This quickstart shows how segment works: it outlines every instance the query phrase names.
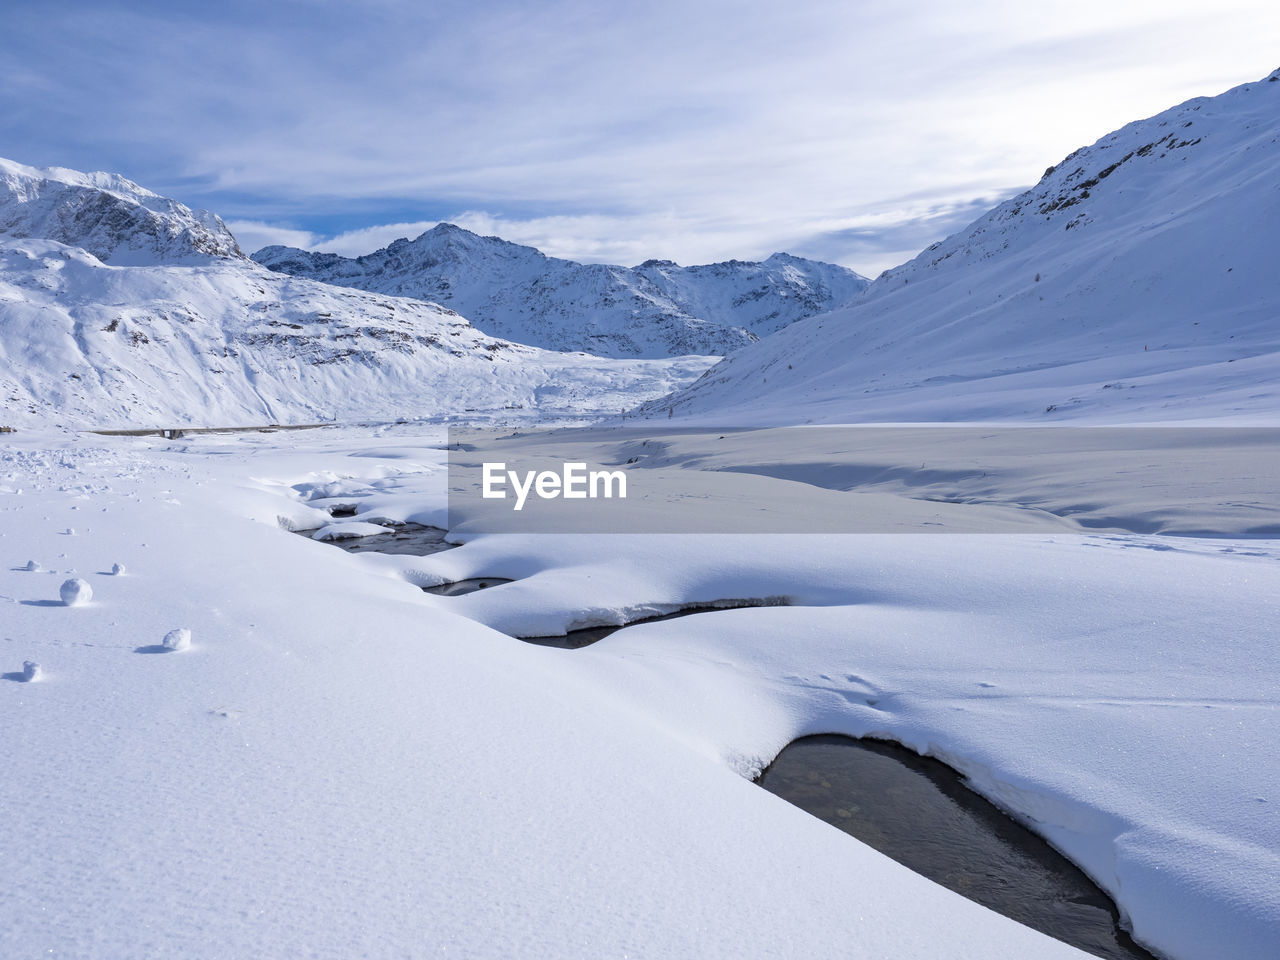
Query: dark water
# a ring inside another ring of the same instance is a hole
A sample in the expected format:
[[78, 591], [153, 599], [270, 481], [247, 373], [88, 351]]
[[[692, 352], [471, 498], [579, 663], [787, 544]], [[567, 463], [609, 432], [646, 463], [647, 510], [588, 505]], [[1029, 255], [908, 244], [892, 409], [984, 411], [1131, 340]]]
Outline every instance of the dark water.
[[[425, 556], [453, 548], [459, 545], [444, 541], [447, 531], [440, 528], [413, 523], [405, 523], [392, 526], [388, 525], [388, 533], [325, 541], [353, 553], [374, 552], [387, 554]], [[310, 537], [316, 530], [297, 531], [304, 536]]]
[[509, 579], [491, 578], [480, 578], [466, 579], [422, 588], [424, 592], [439, 596], [451, 597], [464, 595], [506, 583], [513, 582]]
[[670, 613], [648, 617], [619, 625], [606, 625], [579, 629], [560, 636], [548, 636], [518, 637], [523, 641], [535, 644], [570, 649], [576, 649], [590, 645], [622, 629], [639, 624], [675, 619], [695, 614], [712, 612], [720, 610], [739, 608], [780, 605], [774, 601], [730, 600], [712, 604], [702, 604], [692, 605]]
[[932, 880], [991, 909], [1096, 956], [1118, 960], [1154, 960], [1118, 926], [1118, 914], [1112, 901], [1079, 869], [1038, 836], [966, 787], [960, 774], [936, 759], [921, 757], [898, 744], [828, 735], [800, 738], [785, 748], [757, 781], [764, 788]]

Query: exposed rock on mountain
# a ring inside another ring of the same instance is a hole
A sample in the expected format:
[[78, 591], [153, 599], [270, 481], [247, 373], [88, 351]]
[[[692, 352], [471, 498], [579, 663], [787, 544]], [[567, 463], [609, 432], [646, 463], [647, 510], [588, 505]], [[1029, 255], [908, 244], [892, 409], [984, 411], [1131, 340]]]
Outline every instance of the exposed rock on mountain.
[[148, 265], [177, 263], [204, 257], [243, 258], [236, 241], [220, 218], [206, 211], [194, 211], [180, 203], [157, 195], [118, 175], [107, 173], [82, 173], [61, 168], [37, 169], [0, 158], [0, 234], [15, 238], [32, 237], [53, 240], [84, 249], [102, 262], [117, 265]]

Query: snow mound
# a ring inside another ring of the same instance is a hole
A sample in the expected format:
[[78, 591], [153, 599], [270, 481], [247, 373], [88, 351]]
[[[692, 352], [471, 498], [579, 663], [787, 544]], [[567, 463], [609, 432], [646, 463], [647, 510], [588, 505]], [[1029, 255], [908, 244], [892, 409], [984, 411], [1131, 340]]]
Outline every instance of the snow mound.
[[374, 523], [359, 521], [349, 521], [327, 524], [312, 535], [312, 539], [323, 541], [333, 541], [358, 538], [389, 533], [389, 528]]
[[65, 581], [61, 586], [59, 591], [62, 602], [67, 606], [79, 606], [87, 603], [92, 599], [93, 593], [91, 585], [85, 580], [78, 578], [73, 578]]
[[168, 631], [163, 638], [162, 643], [163, 648], [170, 651], [181, 651], [189, 648], [191, 640], [191, 631], [186, 628], [178, 628]]

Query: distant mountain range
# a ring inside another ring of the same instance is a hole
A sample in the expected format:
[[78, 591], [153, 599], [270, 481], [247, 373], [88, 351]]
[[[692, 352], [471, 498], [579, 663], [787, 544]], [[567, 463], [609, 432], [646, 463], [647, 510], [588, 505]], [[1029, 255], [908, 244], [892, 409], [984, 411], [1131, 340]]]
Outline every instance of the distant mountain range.
[[826, 315], [802, 320], [726, 359], [690, 388], [651, 404], [650, 413], [749, 423], [1016, 419], [1043, 422], [1088, 418], [1135, 420], [1239, 416], [1274, 420], [1280, 408], [1280, 77], [1280, 71], [1212, 98], [1197, 98], [1109, 134], [1048, 169], [1038, 184], [880, 277], [854, 303]]
[[412, 240], [403, 239], [357, 259], [273, 245], [253, 253], [253, 259], [274, 271], [379, 293], [423, 299], [452, 307], [489, 335], [559, 351], [582, 351], [609, 357], [662, 357], [688, 354], [723, 355], [773, 333], [795, 321], [840, 306], [865, 288], [869, 280], [846, 268], [778, 253], [759, 263], [735, 261], [686, 268], [666, 260], [651, 260], [633, 268], [600, 264], [584, 264], [546, 256], [534, 248], [476, 234], [444, 222]]
[[412, 299], [362, 292], [271, 272], [243, 256], [221, 219], [158, 196], [117, 175], [34, 168], [0, 160], [0, 426], [70, 424], [102, 427], [255, 424], [344, 418], [445, 417], [497, 411], [500, 415], [615, 413], [645, 397], [662, 395], [706, 370], [706, 359], [617, 360], [547, 351], [486, 336], [450, 309]]

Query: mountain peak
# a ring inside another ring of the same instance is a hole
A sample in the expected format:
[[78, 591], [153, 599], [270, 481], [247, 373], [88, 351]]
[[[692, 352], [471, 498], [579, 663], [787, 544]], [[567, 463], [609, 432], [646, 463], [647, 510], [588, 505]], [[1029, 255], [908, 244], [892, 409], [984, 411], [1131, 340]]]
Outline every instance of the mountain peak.
[[86, 250], [100, 260], [114, 265], [171, 263], [213, 257], [244, 258], [237, 242], [220, 218], [206, 211], [195, 211], [178, 202], [159, 195], [118, 174], [81, 172], [59, 167], [40, 169], [0, 158], [0, 235], [51, 240]]

